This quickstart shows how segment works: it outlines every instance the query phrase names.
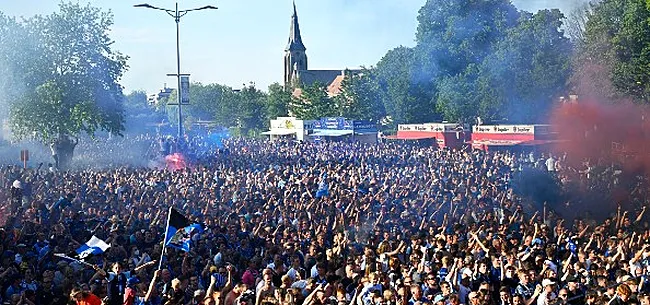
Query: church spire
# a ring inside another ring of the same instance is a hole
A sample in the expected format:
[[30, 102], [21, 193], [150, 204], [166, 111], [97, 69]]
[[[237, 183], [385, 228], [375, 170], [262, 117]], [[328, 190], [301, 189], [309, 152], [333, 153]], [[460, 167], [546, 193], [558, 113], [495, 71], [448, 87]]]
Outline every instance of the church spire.
[[305, 51], [306, 49], [302, 41], [300, 31], [295, 1], [293, 1], [293, 13], [291, 19], [290, 35], [287, 47], [286, 48], [287, 51], [292, 51], [296, 50]]

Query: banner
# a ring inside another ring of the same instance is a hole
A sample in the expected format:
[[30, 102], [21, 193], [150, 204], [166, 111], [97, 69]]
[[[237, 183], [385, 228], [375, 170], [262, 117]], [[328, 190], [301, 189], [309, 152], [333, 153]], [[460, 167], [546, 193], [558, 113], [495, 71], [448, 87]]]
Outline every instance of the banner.
[[398, 131], [410, 131], [429, 132], [433, 132], [437, 133], [448, 132], [456, 131], [460, 125], [456, 124], [438, 123], [427, 123], [423, 124], [398, 124]]
[[478, 126], [473, 126], [473, 132], [476, 133], [507, 134], [534, 134], [537, 129], [539, 125], [482, 125]]
[[303, 121], [292, 117], [282, 117], [284, 118], [279, 118], [270, 121], [270, 128], [271, 130], [276, 129], [286, 129], [290, 130], [299, 129], [303, 129]]
[[185, 75], [180, 76], [181, 84], [180, 92], [181, 96], [181, 104], [185, 105], [190, 103], [190, 96], [189, 98], [190, 87], [189, 76]]
[[368, 121], [362, 120], [357, 120], [353, 121], [353, 127], [355, 132], [362, 132], [367, 133], [378, 132], [376, 124], [373, 123]]
[[340, 130], [353, 130], [353, 123], [350, 121], [342, 117], [329, 117], [327, 118], [322, 118], [314, 123], [314, 129], [319, 129]]

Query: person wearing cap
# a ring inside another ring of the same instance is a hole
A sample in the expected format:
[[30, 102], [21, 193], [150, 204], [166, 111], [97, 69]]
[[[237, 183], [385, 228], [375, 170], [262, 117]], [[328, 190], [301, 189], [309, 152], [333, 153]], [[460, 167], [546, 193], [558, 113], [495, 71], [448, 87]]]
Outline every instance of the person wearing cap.
[[580, 305], [582, 302], [582, 298], [578, 297], [581, 296], [585, 293], [580, 289], [579, 284], [579, 280], [577, 276], [572, 275], [567, 277], [566, 281], [567, 283], [566, 287], [567, 293], [568, 303], [574, 305]]
[[22, 206], [23, 189], [21, 181], [17, 180], [15, 180], [12, 184], [11, 189], [10, 187], [11, 209], [13, 211], [15, 211]]
[[103, 304], [101, 299], [95, 295], [90, 292], [81, 290], [82, 289], [77, 288], [73, 288], [70, 295], [71, 299], [76, 302], [77, 305], [101, 305]]
[[444, 305], [446, 301], [446, 299], [443, 295], [439, 294], [433, 298], [433, 304], [436, 305]]
[[554, 291], [555, 291], [555, 287], [556, 283], [550, 279], [544, 279], [541, 285], [543, 290], [537, 299], [537, 305], [546, 305], [553, 304], [557, 296]]
[[127, 286], [126, 290], [125, 288], [123, 305], [132, 305], [135, 303], [137, 291], [137, 284], [141, 282], [140, 281], [137, 277], [132, 277], [127, 280]]

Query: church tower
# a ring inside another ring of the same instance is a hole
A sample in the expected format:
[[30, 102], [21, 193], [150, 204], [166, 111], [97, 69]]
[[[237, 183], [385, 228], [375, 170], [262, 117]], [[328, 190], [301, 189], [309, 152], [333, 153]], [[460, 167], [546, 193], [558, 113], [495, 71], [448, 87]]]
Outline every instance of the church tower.
[[284, 84], [286, 88], [290, 87], [292, 82], [297, 75], [295, 75], [297, 71], [307, 70], [307, 62], [306, 49], [302, 41], [300, 31], [296, 7], [294, 0], [293, 7], [293, 13], [291, 19], [290, 34], [284, 57]]

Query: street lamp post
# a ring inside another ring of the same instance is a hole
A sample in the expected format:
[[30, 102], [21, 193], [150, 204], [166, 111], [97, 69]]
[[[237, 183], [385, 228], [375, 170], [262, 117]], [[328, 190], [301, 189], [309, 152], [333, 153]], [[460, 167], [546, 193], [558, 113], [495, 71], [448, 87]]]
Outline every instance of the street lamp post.
[[192, 9], [182, 10], [178, 10], [178, 4], [176, 1], [175, 10], [167, 9], [154, 6], [146, 3], [134, 5], [134, 7], [146, 8], [164, 11], [170, 16], [173, 17], [176, 23], [176, 42], [177, 64], [177, 72], [175, 75], [177, 78], [177, 96], [178, 118], [178, 136], [180, 142], [183, 138], [182, 111], [181, 94], [181, 77], [180, 54], [180, 21], [181, 17], [185, 16], [188, 12], [193, 11], [200, 11], [198, 10], [214, 9], [215, 10], [219, 8], [210, 5]]

